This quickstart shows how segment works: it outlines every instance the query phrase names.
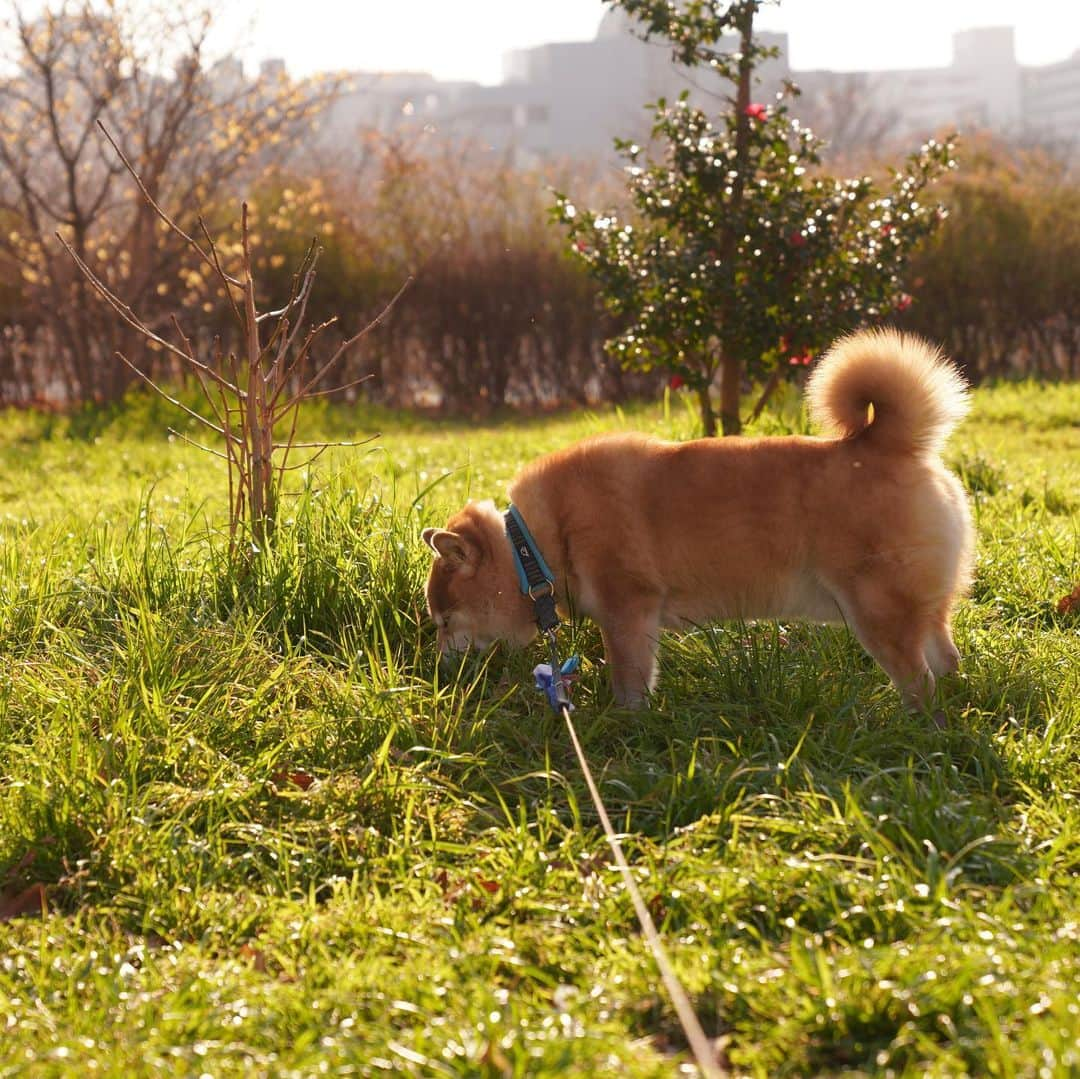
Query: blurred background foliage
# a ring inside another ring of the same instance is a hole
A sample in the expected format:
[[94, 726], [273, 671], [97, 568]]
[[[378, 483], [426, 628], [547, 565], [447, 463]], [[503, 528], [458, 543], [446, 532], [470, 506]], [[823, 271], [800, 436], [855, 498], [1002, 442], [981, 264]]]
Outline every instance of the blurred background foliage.
[[[622, 329], [600, 306], [595, 286], [550, 221], [554, 190], [572, 188], [582, 204], [616, 206], [633, 220], [622, 173], [609, 167], [567, 162], [533, 170], [519, 169], [473, 144], [446, 141], [435, 132], [364, 133], [350, 146], [316, 145], [320, 114], [335, 93], [333, 78], [294, 84], [286, 78], [231, 84], [202, 53], [209, 17], [195, 10], [113, 3], [104, 15], [70, 2], [34, 23], [13, 23], [0, 136], [0, 404], [57, 408], [121, 398], [135, 378], [112, 355], [121, 348], [156, 379], [178, 378], [164, 355], [139, 343], [80, 281], [52, 235], [59, 229], [147, 321], [166, 330], [174, 313], [189, 334], [202, 341], [229, 331], [225, 301], [151, 218], [95, 124], [105, 122], [165, 211], [192, 233], [201, 215], [216, 236], [234, 220], [242, 197], [251, 203], [260, 300], [270, 308], [288, 295], [291, 276], [313, 235], [324, 249], [308, 317], [316, 321], [336, 315], [349, 327], [376, 315], [410, 273], [415, 282], [389, 319], [338, 370], [340, 386], [371, 373], [357, 393], [378, 404], [466, 415], [627, 398], [658, 391], [663, 374], [624, 372], [602, 346]], [[969, 136], [958, 148], [959, 168], [934, 189], [950, 216], [912, 255], [907, 282], [912, 302], [890, 320], [941, 342], [973, 381], [1031, 375], [1052, 379], [1080, 377], [1080, 295], [1074, 285], [1080, 245], [1080, 191], [1075, 170], [1047, 150]], [[844, 170], [882, 175], [883, 146], [872, 156], [845, 149]]]

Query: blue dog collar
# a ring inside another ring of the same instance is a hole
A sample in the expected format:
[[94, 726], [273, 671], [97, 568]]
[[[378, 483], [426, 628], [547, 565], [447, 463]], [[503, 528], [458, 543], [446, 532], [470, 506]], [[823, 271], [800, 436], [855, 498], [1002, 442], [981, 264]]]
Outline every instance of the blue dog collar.
[[537, 624], [540, 630], [546, 633], [558, 626], [559, 622], [555, 600], [555, 577], [543, 557], [523, 518], [515, 506], [510, 505], [504, 517], [506, 531], [513, 555], [521, 592], [532, 600]]

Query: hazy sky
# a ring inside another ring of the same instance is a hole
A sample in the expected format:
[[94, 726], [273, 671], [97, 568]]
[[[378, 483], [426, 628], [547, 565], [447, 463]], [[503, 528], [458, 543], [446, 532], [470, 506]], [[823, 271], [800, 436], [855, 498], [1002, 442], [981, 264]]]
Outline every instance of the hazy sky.
[[[285, 57], [292, 74], [305, 75], [318, 70], [427, 71], [439, 78], [501, 82], [504, 52], [552, 41], [590, 40], [608, 6], [600, 0], [231, 0], [219, 4], [217, 46], [223, 51], [237, 50], [250, 65], [269, 57]], [[849, 70], [947, 65], [951, 54], [951, 35], [955, 30], [988, 25], [1014, 25], [1020, 62], [1037, 65], [1064, 59], [1080, 48], [1080, 0], [786, 0], [762, 14], [761, 25], [788, 31], [793, 68]], [[47, 0], [19, 0], [25, 15], [32, 15], [46, 5]]]
[[[245, 59], [284, 56], [294, 74], [333, 69], [422, 70], [445, 79], [469, 79], [489, 83], [501, 81], [503, 52], [550, 41], [591, 39], [606, 6], [598, 0], [300, 0], [231, 0], [223, 28], [233, 40], [246, 40]], [[795, 69], [821, 68], [850, 69], [947, 65], [951, 52], [951, 32], [975, 26], [1015, 25], [1019, 61], [1035, 65], [1065, 58], [1080, 47], [1080, 0], [901, 0], [788, 0], [762, 18], [762, 24], [789, 32], [791, 59]]]

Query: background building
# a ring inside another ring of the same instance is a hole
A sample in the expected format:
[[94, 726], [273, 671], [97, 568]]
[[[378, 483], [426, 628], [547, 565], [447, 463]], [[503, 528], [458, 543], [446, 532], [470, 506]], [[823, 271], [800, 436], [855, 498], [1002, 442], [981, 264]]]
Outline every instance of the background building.
[[[412, 125], [473, 141], [522, 165], [562, 158], [598, 160], [613, 156], [613, 136], [643, 140], [652, 124], [648, 103], [687, 91], [696, 105], [719, 108], [729, 88], [708, 70], [689, 71], [675, 64], [663, 43], [641, 41], [631, 32], [632, 20], [619, 10], [603, 16], [595, 40], [551, 44], [509, 53], [504, 60], [504, 81], [497, 86], [440, 82], [425, 73], [353, 74], [325, 127], [338, 143], [366, 129], [388, 130]], [[1072, 147], [1080, 143], [1080, 49], [1067, 62], [1025, 69], [1017, 61], [1012, 27], [987, 27], [954, 33], [952, 62], [946, 67], [874, 72], [791, 71], [786, 34], [762, 34], [764, 42], [776, 48], [778, 55], [760, 68], [756, 99], [768, 100], [790, 77], [803, 89], [797, 113], [842, 151], [891, 139], [922, 139], [946, 129], [992, 131], [1010, 138], [1045, 141]]]

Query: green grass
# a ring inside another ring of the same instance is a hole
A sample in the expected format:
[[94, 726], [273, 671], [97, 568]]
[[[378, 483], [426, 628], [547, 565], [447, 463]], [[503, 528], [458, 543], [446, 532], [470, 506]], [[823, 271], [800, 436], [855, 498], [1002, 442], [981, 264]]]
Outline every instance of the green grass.
[[[417, 536], [468, 495], [496, 498], [522, 461], [591, 431], [624, 424], [687, 437], [693, 418], [682, 405], [471, 427], [322, 409], [313, 427], [337, 435], [384, 431], [375, 451], [341, 451], [292, 493], [279, 542], [254, 573], [239, 578], [223, 560], [220, 464], [162, 433], [172, 416], [147, 402], [67, 420], [7, 414], [0, 426], [0, 896], [45, 884], [49, 914], [0, 922], [0, 1074], [156, 1074], [675, 1075], [688, 1059], [560, 724], [528, 684], [537, 655], [498, 651], [440, 672], [421, 606], [427, 555]], [[1004, 386], [985, 390], [947, 453], [973, 495], [981, 538], [976, 584], [956, 621], [965, 670], [942, 688], [943, 730], [902, 712], [882, 673], [843, 630], [769, 624], [720, 627], [666, 640], [654, 710], [634, 717], [610, 707], [593, 626], [571, 627], [565, 643], [586, 657], [576, 721], [639, 880], [704, 1024], [737, 1074], [1066, 1076], [1080, 1073], [1080, 622], [1053, 607], [1080, 577], [1080, 387]], [[792, 402], [765, 430], [801, 425]]]

